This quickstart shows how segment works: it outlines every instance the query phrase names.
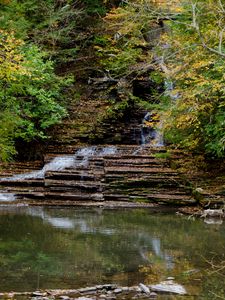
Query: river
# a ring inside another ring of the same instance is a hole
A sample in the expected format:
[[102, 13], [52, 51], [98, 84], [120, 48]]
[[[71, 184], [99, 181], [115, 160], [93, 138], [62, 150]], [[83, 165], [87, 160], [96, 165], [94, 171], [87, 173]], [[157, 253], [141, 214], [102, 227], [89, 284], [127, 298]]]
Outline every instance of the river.
[[192, 299], [214, 299], [213, 294], [222, 293], [224, 288], [223, 276], [211, 271], [209, 261], [219, 264], [224, 257], [225, 235], [225, 224], [207, 224], [201, 219], [195, 219], [166, 212], [164, 213], [147, 209], [121, 210], [84, 209], [72, 208], [12, 207], [2, 206], [0, 210], [0, 271], [0, 292], [11, 291], [32, 291], [38, 289], [69, 289], [105, 283], [116, 283], [123, 286], [130, 286], [142, 283], [148, 284], [157, 283], [169, 277], [173, 277], [178, 283], [183, 285]]

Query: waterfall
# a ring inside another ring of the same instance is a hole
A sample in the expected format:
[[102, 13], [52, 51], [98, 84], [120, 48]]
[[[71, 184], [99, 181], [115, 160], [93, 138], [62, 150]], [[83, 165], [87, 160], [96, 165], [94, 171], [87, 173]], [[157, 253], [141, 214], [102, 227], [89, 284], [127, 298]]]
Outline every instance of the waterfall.
[[[74, 155], [68, 155], [56, 157], [52, 159], [49, 163], [45, 164], [43, 168], [40, 170], [27, 173], [19, 174], [14, 175], [11, 177], [0, 178], [0, 181], [16, 181], [30, 179], [44, 179], [46, 172], [51, 171], [62, 171], [68, 168], [72, 168], [76, 169], [78, 167], [87, 167], [89, 162], [90, 157], [94, 156], [98, 156], [102, 157], [115, 154], [117, 152], [117, 148], [113, 146], [104, 147], [100, 149], [94, 146], [90, 146], [92, 147], [87, 147], [79, 149]], [[0, 193], [0, 201], [7, 202], [16, 200], [16, 195], [11, 193], [7, 193], [7, 191], [3, 191], [3, 193]]]
[[158, 128], [152, 128], [154, 127], [147, 123], [152, 123], [150, 122], [154, 123], [153, 115], [148, 112], [144, 117], [142, 121], [142, 125], [141, 136], [142, 145], [148, 144], [153, 146], [156, 147], [160, 147], [164, 146], [163, 136], [161, 131], [162, 127], [162, 122], [159, 122], [159, 126], [156, 127]]
[[146, 123], [151, 122], [152, 118], [151, 114], [148, 112], [147, 112], [142, 120], [141, 129], [141, 145], [145, 145], [148, 144], [154, 139], [155, 135], [155, 130]]

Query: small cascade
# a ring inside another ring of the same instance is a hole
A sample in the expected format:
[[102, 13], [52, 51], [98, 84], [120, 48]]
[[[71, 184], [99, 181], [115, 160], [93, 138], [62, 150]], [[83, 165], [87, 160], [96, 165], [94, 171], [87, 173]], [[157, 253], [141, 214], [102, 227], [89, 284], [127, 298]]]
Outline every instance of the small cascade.
[[[85, 206], [98, 206], [117, 205], [120, 207], [129, 207], [136, 206], [138, 201], [148, 202], [150, 206], [154, 203], [166, 203], [181, 204], [194, 203], [195, 200], [186, 192], [183, 182], [178, 173], [170, 168], [167, 161], [156, 157], [154, 153], [160, 153], [166, 150], [153, 146], [153, 140], [157, 145], [162, 145], [161, 137], [156, 134], [149, 144], [142, 145], [138, 150], [136, 145], [120, 145], [116, 147], [88, 147], [77, 150], [74, 155], [67, 154], [56, 157], [54, 152], [46, 155], [45, 159], [47, 162], [43, 168], [38, 171], [28, 172], [10, 177], [1, 178], [0, 183], [2, 189], [0, 192], [0, 205], [32, 205]], [[72, 226], [67, 220], [58, 226]], [[58, 224], [58, 220], [53, 219], [51, 223]], [[26, 164], [24, 169], [29, 170], [30, 166]], [[140, 203], [138, 204], [146, 206], [147, 204]], [[21, 164], [18, 169], [21, 170]]]
[[[48, 180], [49, 174], [45, 179], [46, 174], [61, 173], [65, 170], [72, 169], [70, 170], [82, 169], [80, 179], [81, 180], [89, 176], [85, 174], [85, 171], [88, 167], [90, 158], [94, 156], [97, 157], [103, 157], [117, 153], [117, 148], [114, 146], [104, 147], [100, 149], [94, 146], [79, 149], [74, 155], [68, 155], [60, 156], [53, 158], [50, 162], [45, 164], [41, 170], [20, 174], [13, 175], [12, 177], [6, 177], [0, 178], [0, 181], [3, 185], [8, 184], [13, 185], [13, 181], [16, 185], [20, 183], [29, 187], [30, 183], [36, 186], [41, 190], [44, 183], [46, 182], [49, 184]], [[0, 194], [0, 202], [11, 202], [17, 200], [17, 193], [10, 193], [6, 190], [3, 190]]]
[[[86, 147], [88, 148], [83, 148], [77, 151], [75, 155], [71, 155], [55, 157], [53, 160], [48, 163], [40, 170], [22, 174], [18, 174], [11, 177], [5, 178], [1, 178], [0, 180], [3, 181], [7, 180], [10, 181], [15, 181], [29, 179], [40, 179], [44, 178], [46, 172], [49, 171], [61, 171], [67, 168], [75, 167], [78, 165], [84, 165], [88, 163], [88, 160], [90, 156], [94, 155], [96, 151], [95, 147]], [[83, 158], [81, 161], [77, 159], [79, 156], [83, 156]]]
[[[163, 147], [164, 145], [164, 140], [162, 132], [163, 122], [163, 120], [158, 121], [153, 119], [154, 115], [149, 112], [147, 112], [142, 120], [141, 129], [141, 148], [136, 150], [133, 154], [139, 153], [142, 148], [146, 145], [148, 145], [156, 147]], [[174, 93], [174, 84], [169, 78], [167, 79], [166, 79], [164, 84], [165, 88], [165, 90], [164, 94], [169, 97], [173, 100], [175, 101], [179, 98], [179, 94], [178, 93]], [[159, 122], [158, 126], [155, 126], [154, 122], [155, 123]]]
[[82, 166], [87, 166], [90, 157], [95, 155], [96, 156], [103, 156], [108, 155], [115, 154], [117, 150], [116, 147], [106, 147], [99, 150], [94, 146], [91, 147], [89, 147], [83, 148], [79, 150], [73, 155], [62, 156], [56, 157], [53, 159], [48, 163], [40, 170], [22, 174], [18, 174], [11, 177], [4, 178], [0, 178], [0, 181], [4, 181], [6, 180], [11, 181], [15, 181], [29, 179], [43, 179], [47, 171], [62, 171], [68, 168], [74, 168]]
[[155, 129], [154, 134], [155, 134], [151, 144], [155, 147], [162, 147], [166, 144], [164, 144], [164, 140], [162, 132], [162, 122], [161, 120], [157, 129]]
[[148, 126], [149, 121], [150, 123], [151, 118], [151, 114], [148, 112], [147, 112], [142, 120], [141, 131], [141, 145], [144, 145], [149, 143], [154, 137], [154, 129], [152, 127]]
[[158, 122], [158, 120], [155, 120], [153, 119], [154, 115], [148, 112], [147, 112], [142, 120], [141, 129], [141, 146], [132, 153], [135, 155], [139, 153], [147, 146], [159, 147], [163, 147], [164, 146], [164, 142], [163, 135], [161, 131], [162, 126], [162, 122], [160, 122], [158, 128], [156, 129], [153, 127], [154, 123]]
[[[162, 132], [161, 134], [162, 122], [160, 122], [155, 114], [150, 114], [152, 113], [147, 112], [142, 121], [142, 125], [141, 136], [142, 145], [146, 145], [147, 144], [151, 145], [155, 147], [160, 147], [164, 146], [163, 137]], [[159, 123], [159, 127], [158, 125], [156, 129], [155, 127], [155, 124], [158, 123]]]

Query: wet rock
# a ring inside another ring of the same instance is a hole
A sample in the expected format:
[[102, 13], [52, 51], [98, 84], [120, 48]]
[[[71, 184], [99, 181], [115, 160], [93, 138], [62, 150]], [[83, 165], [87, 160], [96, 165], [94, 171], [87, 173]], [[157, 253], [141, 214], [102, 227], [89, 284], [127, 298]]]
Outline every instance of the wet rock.
[[150, 294], [150, 289], [145, 285], [141, 283], [140, 282], [139, 286], [142, 292], [147, 293], [145, 294]]
[[121, 292], [123, 291], [122, 288], [116, 288], [114, 291], [115, 294], [123, 293]]
[[149, 296], [150, 296], [150, 299], [153, 299], [157, 298], [158, 294], [154, 292], [151, 292]]
[[86, 297], [79, 297], [74, 299], [78, 300], [96, 300], [96, 298]]
[[32, 296], [35, 297], [42, 297], [48, 295], [45, 293], [43, 293], [39, 291], [36, 291], [32, 293]]
[[55, 297], [65, 296], [72, 295], [74, 296], [75, 294], [79, 294], [78, 290], [72, 289], [66, 290], [56, 289], [54, 290], [48, 290], [47, 293], [49, 295]]
[[112, 295], [114, 293], [111, 291], [107, 291], [107, 295]]
[[132, 292], [132, 291], [137, 292], [141, 292], [141, 289], [137, 286], [131, 286], [133, 287], [129, 287], [129, 291]]
[[151, 290], [155, 292], [169, 293], [180, 294], [178, 295], [183, 295], [187, 294], [186, 290], [185, 289], [182, 285], [178, 284], [171, 280], [167, 280], [169, 281], [164, 281], [158, 284], [154, 285], [150, 285]]
[[90, 287], [78, 289], [78, 292], [83, 293], [87, 293], [94, 292], [98, 289], [97, 288], [95, 285], [94, 287]]
[[96, 290], [105, 290], [109, 291], [117, 288], [117, 285], [115, 284], [105, 284], [101, 285], [97, 285], [96, 288], [95, 286]]
[[204, 210], [201, 216], [202, 217], [224, 217], [225, 213], [224, 215], [224, 210], [222, 209], [207, 209], [205, 210]]
[[36, 297], [31, 297], [31, 300], [50, 300], [53, 298], [39, 296], [34, 296]]

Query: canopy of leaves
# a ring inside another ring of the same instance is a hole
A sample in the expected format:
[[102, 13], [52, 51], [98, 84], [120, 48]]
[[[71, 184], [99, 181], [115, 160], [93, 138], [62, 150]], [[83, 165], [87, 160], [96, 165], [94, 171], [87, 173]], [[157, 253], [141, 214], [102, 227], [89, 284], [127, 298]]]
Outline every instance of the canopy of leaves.
[[175, 87], [174, 93], [180, 96], [174, 101], [173, 96], [163, 115], [165, 133], [168, 140], [177, 143], [181, 146], [191, 150], [202, 151], [212, 156], [220, 157], [224, 156], [225, 146], [225, 77], [224, 79], [225, 67], [224, 61], [225, 53], [225, 30], [224, 8], [220, 0], [216, 1], [207, 0], [194, 2], [189, 1], [183, 3], [182, 9], [174, 20], [169, 21], [170, 31], [161, 39], [161, 46], [165, 49], [163, 53], [163, 58], [170, 72], [167, 74], [174, 83]]
[[45, 130], [52, 125], [57, 123], [66, 115], [66, 111], [59, 103], [62, 97], [61, 90], [71, 83], [71, 79], [64, 79], [57, 77], [54, 73], [53, 66], [50, 61], [44, 61], [43, 55], [35, 45], [27, 45], [21, 40], [15, 38], [14, 35], [1, 30], [0, 33], [0, 109], [1, 113], [0, 132], [0, 156], [5, 159], [15, 152], [13, 145], [15, 139], [19, 137], [27, 141], [46, 138]]
[[2, 16], [0, 19], [0, 28], [7, 30], [9, 29], [14, 31], [16, 37], [27, 40], [28, 39], [43, 49], [47, 51], [49, 56], [60, 61], [70, 61], [74, 59], [77, 49], [75, 41], [78, 39], [76, 28], [80, 22], [84, 14], [82, 9], [77, 1], [65, 0], [60, 1], [46, 0], [13, 0], [2, 3], [0, 1], [0, 12], [2, 12]]
[[[152, 54], [147, 50], [148, 44], [145, 40], [143, 32], [151, 27], [152, 23], [148, 16], [146, 14], [144, 6], [140, 5], [136, 6], [136, 1], [133, 1], [132, 4], [121, 5], [120, 7], [114, 8], [105, 16], [104, 21], [103, 36], [96, 39], [95, 42], [95, 48], [98, 56], [100, 57], [102, 66], [110, 72], [114, 76], [119, 77], [123, 75], [128, 75], [132, 68], [137, 62], [144, 61], [152, 61]], [[151, 6], [153, 1], [148, 1]]]

